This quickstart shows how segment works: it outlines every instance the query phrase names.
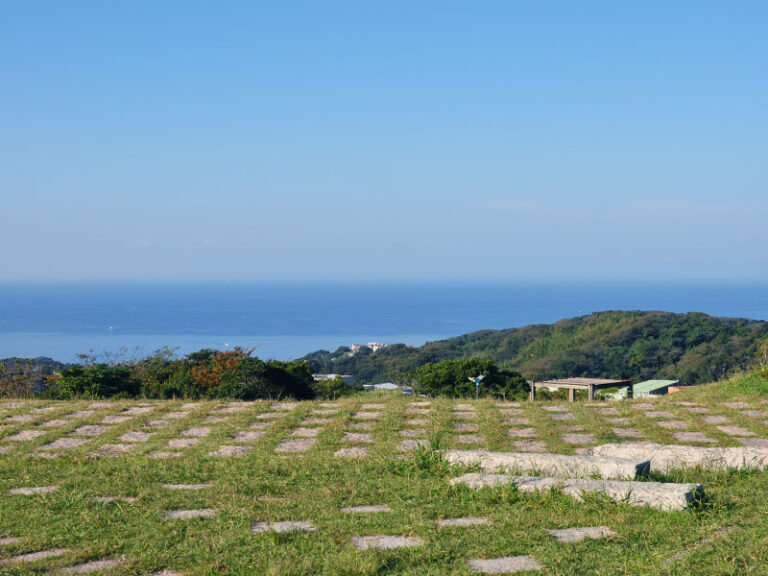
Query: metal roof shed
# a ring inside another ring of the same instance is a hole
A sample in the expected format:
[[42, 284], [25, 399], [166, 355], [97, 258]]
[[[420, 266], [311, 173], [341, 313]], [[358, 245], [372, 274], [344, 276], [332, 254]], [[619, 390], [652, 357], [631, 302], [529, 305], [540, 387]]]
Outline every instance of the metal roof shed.
[[542, 387], [561, 389], [567, 389], [570, 403], [575, 400], [575, 390], [586, 390], [590, 401], [594, 400], [594, 394], [595, 390], [615, 387], [619, 387], [627, 385], [629, 397], [632, 397], [632, 384], [630, 380], [618, 379], [586, 378], [567, 378], [563, 379], [540, 381], [534, 381], [530, 383], [530, 400], [535, 402], [536, 396], [536, 389]]
[[[653, 396], [658, 396], [667, 394], [670, 386], [675, 386], [679, 384], [679, 380], [649, 380], [642, 382], [633, 385], [633, 395], [635, 398]], [[626, 398], [628, 389], [624, 387], [617, 392], [617, 396], [621, 398]]]

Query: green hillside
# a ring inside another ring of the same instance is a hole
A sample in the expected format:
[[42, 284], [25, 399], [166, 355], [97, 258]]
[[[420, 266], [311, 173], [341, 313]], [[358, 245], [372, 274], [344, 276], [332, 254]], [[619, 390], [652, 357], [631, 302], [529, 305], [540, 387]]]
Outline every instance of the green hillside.
[[516, 369], [529, 379], [581, 376], [631, 378], [636, 381], [654, 378], [680, 379], [683, 384], [690, 385], [718, 380], [729, 373], [753, 363], [760, 343], [768, 337], [768, 322], [713, 317], [700, 313], [677, 314], [664, 312], [606, 311], [549, 324], [533, 325], [502, 330], [485, 330], [416, 347], [398, 344], [373, 352], [365, 348], [355, 354], [343, 346], [334, 352], [318, 351], [303, 357], [314, 371], [351, 374], [361, 383], [386, 381], [426, 363], [449, 359], [477, 357], [491, 359], [501, 367]]

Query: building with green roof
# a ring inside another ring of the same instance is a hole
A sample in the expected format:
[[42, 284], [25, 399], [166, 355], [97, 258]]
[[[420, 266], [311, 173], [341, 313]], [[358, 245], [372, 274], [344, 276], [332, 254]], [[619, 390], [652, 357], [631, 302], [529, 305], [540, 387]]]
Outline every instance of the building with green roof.
[[[633, 394], [634, 398], [665, 395], [669, 392], [669, 387], [679, 386], [679, 380], [649, 380], [642, 382], [633, 385]], [[615, 396], [618, 398], [627, 398], [627, 387], [619, 389]]]

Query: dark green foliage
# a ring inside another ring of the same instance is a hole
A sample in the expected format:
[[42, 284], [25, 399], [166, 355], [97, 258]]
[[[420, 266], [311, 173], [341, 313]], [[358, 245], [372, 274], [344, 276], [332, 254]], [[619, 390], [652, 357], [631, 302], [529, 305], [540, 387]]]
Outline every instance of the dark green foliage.
[[768, 322], [713, 317], [698, 313], [680, 314], [660, 312], [610, 311], [562, 321], [549, 325], [533, 325], [503, 330], [485, 330], [417, 347], [393, 345], [368, 355], [349, 354], [349, 348], [341, 348], [335, 352], [319, 351], [304, 357], [314, 371], [352, 374], [358, 382], [381, 382], [391, 379], [391, 374], [412, 371], [427, 363], [450, 359], [487, 358], [502, 368], [518, 370], [528, 379], [538, 379], [583, 376], [617, 378], [631, 378], [636, 381], [654, 378], [680, 379], [686, 386], [718, 380], [733, 370], [750, 367], [755, 361], [759, 344], [768, 336]]
[[332, 379], [319, 380], [312, 383], [312, 390], [316, 399], [335, 399], [340, 397], [352, 395], [360, 391], [359, 387], [349, 385], [338, 376]]
[[67, 399], [82, 397], [96, 398], [113, 397], [129, 397], [137, 395], [142, 385], [129, 366], [122, 364], [112, 365], [100, 363], [86, 366], [73, 366], [62, 371], [61, 376], [57, 381], [55, 388], [51, 390], [52, 395], [60, 398]]
[[469, 377], [484, 376], [479, 389], [481, 396], [490, 396], [506, 398], [518, 397], [524, 395], [527, 390], [527, 384], [524, 378], [517, 372], [501, 370], [491, 361], [478, 358], [464, 360], [447, 360], [436, 363], [428, 363], [418, 368], [415, 373], [418, 391], [432, 396], [467, 397], [474, 397], [476, 390], [475, 382], [469, 381]]

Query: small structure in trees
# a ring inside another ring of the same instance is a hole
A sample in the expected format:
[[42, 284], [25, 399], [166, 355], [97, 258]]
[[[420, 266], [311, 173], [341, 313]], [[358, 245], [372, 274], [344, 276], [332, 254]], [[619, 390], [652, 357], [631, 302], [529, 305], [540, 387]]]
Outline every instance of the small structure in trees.
[[530, 400], [535, 402], [536, 394], [536, 389], [542, 387], [568, 390], [568, 398], [570, 402], [575, 401], [575, 390], [586, 390], [590, 401], [594, 399], [594, 391], [600, 389], [620, 387], [627, 387], [627, 398], [633, 398], [633, 386], [630, 380], [621, 379], [583, 378], [567, 378], [565, 379], [560, 379], [541, 381], [533, 381], [530, 385]]

